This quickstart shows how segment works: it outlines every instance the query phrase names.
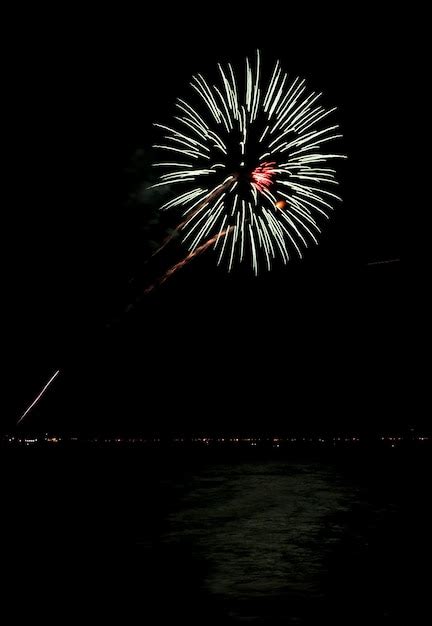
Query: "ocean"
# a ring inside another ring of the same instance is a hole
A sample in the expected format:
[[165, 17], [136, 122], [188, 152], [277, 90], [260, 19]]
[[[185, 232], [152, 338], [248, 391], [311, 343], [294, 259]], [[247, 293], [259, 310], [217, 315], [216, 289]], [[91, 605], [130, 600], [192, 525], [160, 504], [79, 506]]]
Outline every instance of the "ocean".
[[37, 613], [58, 622], [62, 615], [99, 619], [119, 619], [122, 623], [251, 624], [425, 624], [429, 610], [430, 566], [432, 553], [430, 500], [431, 451], [384, 450], [328, 451], [321, 453], [294, 451], [130, 450], [1, 450], [5, 528], [2, 543], [10, 555], [3, 561], [11, 592], [34, 618]]

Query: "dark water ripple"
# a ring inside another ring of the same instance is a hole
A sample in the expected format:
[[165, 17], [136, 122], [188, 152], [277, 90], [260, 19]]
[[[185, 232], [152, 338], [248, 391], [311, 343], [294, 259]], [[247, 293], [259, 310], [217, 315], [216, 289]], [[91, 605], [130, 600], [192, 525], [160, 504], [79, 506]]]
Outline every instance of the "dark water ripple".
[[14, 606], [26, 606], [33, 620], [39, 609], [45, 617], [48, 606], [55, 624], [73, 614], [76, 621], [86, 616], [99, 623], [114, 619], [121, 624], [178, 624], [217, 626], [241, 624], [314, 626], [325, 622], [337, 626], [396, 624], [407, 626], [429, 623], [432, 550], [432, 517], [430, 508], [431, 460], [428, 456], [401, 452], [394, 453], [327, 454], [318, 458], [284, 454], [232, 456], [147, 453], [65, 453], [3, 456], [0, 461], [2, 467], [4, 516], [3, 548], [11, 548], [10, 558], [3, 557], [2, 564], [8, 584], [4, 589], [5, 598], [17, 597]]
[[[400, 537], [401, 505], [397, 485], [382, 485], [374, 490], [365, 476], [349, 476], [335, 465], [318, 462], [297, 463], [267, 462], [255, 463], [210, 465], [193, 475], [180, 495], [176, 508], [167, 515], [160, 539], [162, 549], [171, 555], [180, 554], [185, 566], [184, 577], [195, 564], [200, 564], [199, 577], [193, 583], [199, 591], [199, 603], [216, 607], [221, 624], [222, 616], [231, 622], [275, 623], [315, 623], [319, 617], [333, 618], [334, 623], [392, 623], [399, 619], [403, 597], [398, 597], [399, 592], [406, 593], [408, 587], [399, 580], [404, 573], [408, 536]], [[393, 542], [396, 536], [399, 548], [395, 549]]]

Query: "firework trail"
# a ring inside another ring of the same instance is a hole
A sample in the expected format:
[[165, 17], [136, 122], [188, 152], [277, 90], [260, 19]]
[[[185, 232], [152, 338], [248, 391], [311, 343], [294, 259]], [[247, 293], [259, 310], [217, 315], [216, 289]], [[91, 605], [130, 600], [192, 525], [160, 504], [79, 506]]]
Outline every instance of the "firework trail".
[[60, 370], [56, 370], [56, 371], [53, 375], [48, 381], [33, 401], [28, 407], [18, 420], [17, 423], [18, 425], [37, 403], [54, 380], [60, 372]]
[[383, 260], [375, 261], [367, 263], [368, 266], [380, 265], [384, 264], [388, 264], [400, 262], [400, 259], [398, 258], [394, 258], [396, 259]]
[[194, 76], [190, 84], [196, 97], [192, 104], [180, 98], [176, 103], [177, 112], [172, 125], [155, 124], [164, 131], [163, 142], [153, 146], [174, 157], [181, 155], [181, 161], [169, 160], [153, 164], [166, 170], [153, 187], [180, 186], [181, 191], [162, 206], [161, 210], [181, 208], [185, 217], [179, 227], [183, 241], [191, 252], [197, 249], [209, 238], [228, 230], [227, 236], [218, 238], [221, 243], [218, 264], [226, 260], [229, 271], [236, 262], [249, 258], [256, 275], [262, 259], [269, 271], [276, 256], [287, 264], [293, 251], [302, 258], [302, 248], [318, 241], [321, 220], [327, 218], [334, 202], [342, 199], [329, 189], [337, 184], [336, 171], [327, 164], [332, 160], [346, 157], [323, 149], [326, 144], [341, 137], [337, 124], [322, 127], [322, 121], [335, 111], [336, 107], [328, 109], [318, 103], [322, 94], [308, 91], [305, 81], [297, 77], [290, 83], [278, 60], [269, 81], [264, 82], [259, 50], [253, 65], [247, 58], [245, 76], [238, 80], [230, 63], [225, 68], [218, 63], [219, 79], [218, 84], [209, 83], [201, 74]]
[[215, 189], [208, 199], [199, 204], [191, 214], [174, 228], [174, 232], [167, 236], [159, 248], [156, 249], [152, 254], [150, 258], [152, 258], [157, 255], [161, 251], [176, 237], [181, 229], [187, 224], [188, 220], [201, 210], [208, 201], [212, 201], [223, 193], [228, 186], [231, 181], [226, 181], [222, 186]]
[[192, 260], [207, 250], [213, 244], [217, 243], [219, 239], [225, 237], [233, 227], [232, 226], [227, 229], [218, 233], [208, 240], [192, 251], [183, 259], [169, 268], [158, 281], [149, 286], [144, 292], [144, 294], [148, 294], [158, 286], [162, 284], [175, 273], [180, 269], [186, 265]]

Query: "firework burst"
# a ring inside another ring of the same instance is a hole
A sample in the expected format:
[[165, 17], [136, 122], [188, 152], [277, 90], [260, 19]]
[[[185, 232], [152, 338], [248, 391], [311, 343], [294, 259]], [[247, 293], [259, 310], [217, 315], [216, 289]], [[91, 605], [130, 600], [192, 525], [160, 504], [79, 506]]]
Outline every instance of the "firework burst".
[[162, 206], [162, 210], [180, 208], [184, 216], [179, 227], [190, 254], [211, 240], [218, 253], [218, 264], [225, 260], [230, 271], [236, 262], [249, 258], [256, 275], [261, 265], [270, 270], [274, 259], [279, 258], [287, 264], [293, 252], [302, 258], [302, 250], [311, 243], [318, 243], [322, 220], [327, 218], [335, 201], [341, 200], [331, 187], [337, 185], [336, 172], [328, 163], [345, 156], [327, 151], [326, 144], [341, 137], [337, 124], [326, 125], [324, 120], [337, 109], [328, 109], [318, 103], [322, 94], [309, 91], [304, 80], [297, 78], [290, 82], [278, 60], [268, 81], [264, 81], [259, 51], [253, 64], [246, 59], [245, 76], [238, 81], [231, 65], [218, 65], [219, 77], [218, 84], [212, 84], [199, 73], [190, 82], [195, 100], [188, 102], [178, 98], [173, 125], [156, 124], [163, 132], [163, 141], [155, 146], [172, 157], [154, 165], [163, 171], [154, 187], [166, 187], [180, 189]]

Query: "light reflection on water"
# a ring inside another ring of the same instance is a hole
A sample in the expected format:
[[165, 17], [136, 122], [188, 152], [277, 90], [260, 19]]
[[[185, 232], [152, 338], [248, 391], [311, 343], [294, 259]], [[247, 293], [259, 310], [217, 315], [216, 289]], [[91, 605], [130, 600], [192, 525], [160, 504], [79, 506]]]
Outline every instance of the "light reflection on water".
[[231, 616], [240, 616], [250, 605], [250, 601], [273, 601], [277, 598], [319, 597], [321, 593], [321, 582], [326, 572], [328, 554], [340, 540], [344, 531], [343, 526], [334, 522], [334, 518], [347, 512], [361, 496], [360, 489], [346, 484], [333, 468], [310, 463], [304, 464], [267, 463], [263, 464], [222, 465], [210, 466], [194, 476], [176, 511], [169, 514], [167, 530], [161, 540], [168, 545], [187, 544], [193, 558], [205, 560], [207, 567], [203, 584], [207, 592], [231, 606]]

